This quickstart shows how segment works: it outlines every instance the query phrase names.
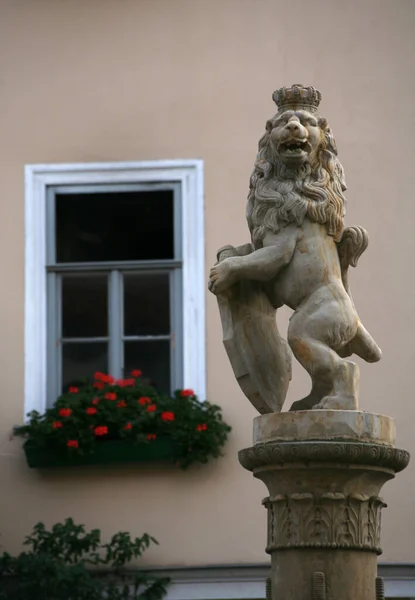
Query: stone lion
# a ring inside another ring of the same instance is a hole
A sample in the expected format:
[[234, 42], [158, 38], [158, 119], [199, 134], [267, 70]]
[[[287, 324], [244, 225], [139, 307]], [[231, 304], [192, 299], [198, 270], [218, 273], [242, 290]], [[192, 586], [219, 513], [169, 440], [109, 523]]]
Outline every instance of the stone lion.
[[272, 94], [279, 112], [266, 123], [266, 131], [259, 143], [259, 150], [250, 181], [247, 209], [247, 220], [251, 235], [251, 243], [238, 247], [227, 246], [218, 251], [218, 261], [210, 272], [209, 290], [218, 296], [224, 334], [224, 343], [238, 381], [245, 394], [261, 413], [281, 411], [291, 377], [291, 359], [287, 344], [280, 336], [276, 324], [276, 310], [285, 304], [294, 311], [289, 324], [287, 340], [293, 354], [310, 375], [312, 382], [311, 394], [292, 405], [291, 410], [318, 409], [358, 409], [358, 366], [345, 358], [354, 353], [370, 363], [381, 359], [381, 350], [363, 326], [355, 309], [348, 282], [348, 268], [355, 265], [368, 244], [367, 232], [361, 227], [344, 227], [346, 185], [343, 169], [338, 159], [335, 141], [326, 119], [319, 117], [317, 109], [322, 95], [315, 88], [296, 85], [291, 88], [282, 88]]

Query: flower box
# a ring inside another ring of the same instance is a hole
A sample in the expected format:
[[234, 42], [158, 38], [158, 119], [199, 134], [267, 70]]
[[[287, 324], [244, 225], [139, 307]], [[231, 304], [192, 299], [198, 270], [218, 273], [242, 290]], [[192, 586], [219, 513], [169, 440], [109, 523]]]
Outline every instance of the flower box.
[[159, 393], [142, 378], [140, 370], [133, 370], [130, 378], [117, 380], [110, 375], [98, 372], [94, 374], [94, 379], [79, 386], [70, 386], [43, 415], [35, 411], [28, 415], [29, 419], [27, 423], [14, 429], [15, 434], [26, 438], [24, 448], [29, 468], [59, 467], [168, 460], [185, 469], [194, 462], [205, 463], [211, 458], [219, 457], [230, 428], [222, 419], [220, 406], [198, 400], [192, 389], [177, 390], [172, 396]]
[[132, 463], [152, 461], [171, 461], [175, 457], [177, 450], [172, 440], [166, 437], [157, 439], [148, 443], [136, 444], [123, 440], [117, 440], [101, 441], [97, 443], [92, 453], [84, 454], [79, 454], [64, 452], [60, 453], [28, 443], [23, 446], [29, 468], [74, 467], [88, 465], [106, 465], [120, 463]]

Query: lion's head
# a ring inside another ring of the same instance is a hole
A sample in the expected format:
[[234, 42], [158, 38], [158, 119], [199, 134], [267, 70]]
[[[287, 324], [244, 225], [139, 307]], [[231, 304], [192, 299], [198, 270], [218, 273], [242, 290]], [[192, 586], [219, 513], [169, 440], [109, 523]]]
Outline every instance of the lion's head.
[[[334, 138], [326, 119], [319, 117], [316, 113], [316, 107], [309, 101], [310, 107], [305, 100], [299, 103], [281, 107], [278, 113], [266, 123], [266, 131], [259, 143], [259, 150], [250, 182], [247, 211], [247, 219], [255, 248], [262, 247], [262, 241], [267, 231], [276, 232], [292, 221], [300, 225], [305, 217], [326, 226], [327, 233], [337, 241], [341, 240], [345, 210], [345, 198], [343, 194], [346, 188], [343, 168], [337, 158], [337, 151]], [[300, 88], [304, 90], [313, 90], [317, 92], [314, 88]], [[288, 93], [297, 86], [293, 86]]]

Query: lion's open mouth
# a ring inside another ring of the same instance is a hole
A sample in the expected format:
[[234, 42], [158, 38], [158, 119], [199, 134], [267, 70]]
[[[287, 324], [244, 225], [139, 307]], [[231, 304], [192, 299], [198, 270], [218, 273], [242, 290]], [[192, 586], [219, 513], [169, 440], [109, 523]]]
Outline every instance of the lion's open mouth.
[[280, 144], [280, 150], [285, 154], [294, 155], [298, 154], [302, 154], [303, 152], [307, 152], [309, 147], [307, 140], [291, 140]]

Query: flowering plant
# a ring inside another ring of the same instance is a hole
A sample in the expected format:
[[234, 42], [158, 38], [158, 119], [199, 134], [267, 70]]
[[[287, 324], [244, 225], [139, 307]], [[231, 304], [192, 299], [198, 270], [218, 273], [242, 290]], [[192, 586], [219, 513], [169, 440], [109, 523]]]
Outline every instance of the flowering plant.
[[93, 452], [96, 444], [106, 440], [124, 440], [134, 443], [152, 444], [159, 438], [171, 438], [175, 448], [173, 460], [184, 468], [194, 462], [206, 463], [210, 457], [215, 458], [221, 456], [221, 449], [231, 428], [223, 421], [220, 407], [206, 402], [200, 402], [193, 391], [188, 389], [177, 390], [173, 396], [160, 394], [141, 379], [141, 371], [133, 370], [129, 379], [115, 380], [112, 376], [97, 372], [94, 376], [94, 382], [80, 387], [71, 387], [56, 400], [55, 404], [42, 415], [35, 411], [29, 414], [29, 423], [15, 429], [15, 434], [27, 437], [25, 445], [46, 449], [51, 452], [84, 454]]

